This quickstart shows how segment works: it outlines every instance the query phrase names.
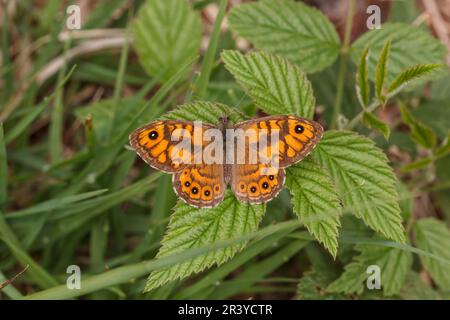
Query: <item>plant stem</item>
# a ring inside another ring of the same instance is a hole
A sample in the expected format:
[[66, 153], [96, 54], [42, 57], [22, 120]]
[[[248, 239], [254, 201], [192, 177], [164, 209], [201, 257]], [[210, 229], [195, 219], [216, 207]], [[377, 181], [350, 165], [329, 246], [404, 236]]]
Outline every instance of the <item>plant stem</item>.
[[337, 82], [337, 88], [336, 92], [334, 108], [331, 123], [331, 127], [332, 129], [336, 128], [337, 122], [338, 117], [341, 111], [342, 100], [344, 89], [346, 70], [347, 72], [347, 64], [349, 55], [351, 34], [353, 22], [353, 18], [355, 9], [355, 0], [348, 0], [348, 12], [346, 22], [343, 45], [340, 52], [340, 58], [338, 75]]

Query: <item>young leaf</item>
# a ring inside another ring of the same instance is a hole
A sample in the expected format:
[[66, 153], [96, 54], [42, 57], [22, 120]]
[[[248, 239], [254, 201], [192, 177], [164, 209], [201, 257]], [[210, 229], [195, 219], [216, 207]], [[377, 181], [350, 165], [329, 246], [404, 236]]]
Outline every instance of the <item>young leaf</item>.
[[450, 132], [449, 130], [446, 137], [444, 140], [438, 148], [436, 148], [435, 155], [435, 156], [437, 159], [445, 157], [446, 155], [450, 153]]
[[160, 0], [147, 0], [141, 7], [132, 27], [133, 43], [141, 64], [150, 75], [162, 77], [162, 80], [168, 80], [184, 65], [195, 58], [199, 51], [201, 38], [201, 22], [199, 16], [189, 5], [185, 0], [174, 0], [170, 1]]
[[318, 159], [323, 168], [328, 170], [337, 188], [343, 202], [344, 208], [363, 220], [368, 226], [384, 235], [388, 238], [398, 242], [405, 243], [405, 232], [402, 223], [396, 187], [397, 180], [388, 164], [388, 160], [384, 153], [369, 139], [353, 132], [345, 131], [327, 131], [315, 150], [313, 156]]
[[388, 89], [388, 93], [394, 93], [400, 91], [404, 87], [410, 83], [410, 82], [430, 73], [441, 66], [438, 64], [419, 64], [404, 70], [399, 74], [395, 78], [389, 86]]
[[413, 140], [422, 146], [427, 149], [432, 149], [436, 144], [436, 136], [433, 130], [416, 120], [404, 105], [400, 103], [400, 110], [403, 122], [409, 126], [411, 131], [410, 136]]
[[383, 135], [386, 140], [388, 140], [390, 135], [390, 129], [388, 125], [377, 118], [376, 116], [369, 112], [364, 112], [363, 117], [363, 121], [365, 125], [373, 129], [380, 131]]
[[427, 167], [429, 164], [433, 162], [433, 159], [429, 157], [425, 157], [425, 158], [420, 159], [406, 165], [401, 168], [401, 171], [405, 173], [406, 173], [420, 169]]
[[240, 84], [254, 100], [261, 109], [271, 114], [287, 114], [291, 113], [312, 119], [315, 103], [311, 85], [304, 74], [299, 67], [290, 63], [285, 59], [280, 56], [270, 54], [263, 52], [257, 52], [244, 55], [236, 51], [227, 50], [222, 53], [222, 57], [226, 67], [233, 75]]
[[369, 103], [370, 95], [370, 90], [368, 74], [367, 59], [368, 61], [369, 51], [368, 47], [366, 47], [363, 52], [358, 66], [358, 70], [356, 74], [356, 90], [358, 99], [362, 107], [367, 107]]
[[375, 91], [376, 95], [380, 101], [385, 102], [385, 97], [383, 91], [384, 85], [386, 78], [388, 62], [388, 60], [390, 49], [391, 43], [388, 39], [388, 41], [386, 41], [382, 49], [376, 66], [375, 87]]
[[424, 255], [420, 255], [420, 258], [425, 268], [430, 274], [437, 286], [438, 286], [444, 290], [450, 290], [450, 232], [444, 223], [432, 218], [427, 218], [425, 219], [421, 219], [417, 221], [414, 227], [414, 231], [416, 242], [418, 248], [436, 255], [448, 261], [448, 264], [431, 258]]
[[[168, 230], [162, 242], [162, 246], [156, 257], [159, 258], [189, 249], [223, 240], [232, 239], [256, 231], [258, 227], [264, 212], [264, 205], [251, 205], [238, 202], [229, 190], [222, 202], [216, 207], [208, 209], [197, 209], [183, 203], [177, 205], [169, 223]], [[214, 264], [221, 264], [228, 260], [243, 248], [245, 244], [238, 244], [214, 251], [182, 263], [152, 272], [149, 277], [146, 286], [145, 291], [151, 290], [172, 280], [185, 278], [194, 273], [198, 273]]]
[[384, 295], [391, 296], [400, 292], [407, 275], [411, 268], [413, 259], [411, 252], [405, 251], [397, 248], [365, 245], [358, 245], [357, 250], [361, 252], [353, 261], [345, 267], [345, 271], [337, 280], [330, 284], [327, 290], [331, 292], [340, 292], [349, 294], [354, 293], [360, 294], [364, 291], [365, 281], [369, 275], [367, 272], [368, 266], [375, 265], [380, 268], [381, 284]]
[[333, 64], [339, 54], [340, 42], [337, 32], [331, 22], [320, 11], [302, 3], [289, 0], [264, 0], [257, 2], [243, 4], [232, 9], [229, 16], [229, 21], [231, 29], [254, 44], [258, 48], [267, 50], [282, 55], [301, 66], [307, 73], [320, 71]]
[[335, 188], [333, 184], [322, 168], [309, 158], [287, 169], [287, 178], [286, 185], [289, 189], [292, 195], [293, 208], [302, 223], [307, 227], [308, 231], [318, 239], [329, 251], [333, 257], [336, 257], [338, 243], [337, 238], [340, 225], [339, 217], [341, 208]]
[[391, 40], [391, 44], [390, 53], [388, 59], [387, 82], [391, 83], [395, 76], [399, 74], [403, 70], [418, 64], [441, 63], [446, 54], [446, 48], [441, 42], [433, 37], [426, 31], [416, 26], [404, 23], [387, 23], [382, 25], [382, 29], [375, 29], [365, 33], [353, 43], [351, 48], [352, 52], [352, 59], [356, 65], [360, 60], [365, 48], [370, 46], [371, 54], [368, 60], [369, 78], [375, 81], [375, 71], [378, 58], [386, 40]]

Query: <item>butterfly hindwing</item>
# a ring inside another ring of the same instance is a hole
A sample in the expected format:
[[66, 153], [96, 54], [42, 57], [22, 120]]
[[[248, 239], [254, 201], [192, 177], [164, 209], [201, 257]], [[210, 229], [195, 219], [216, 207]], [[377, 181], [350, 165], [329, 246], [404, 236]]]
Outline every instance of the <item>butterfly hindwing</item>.
[[196, 207], [211, 207], [215, 206], [222, 201], [226, 188], [223, 166], [219, 164], [202, 164], [198, 165], [188, 166], [173, 175], [173, 186], [176, 193], [180, 198], [189, 204]]

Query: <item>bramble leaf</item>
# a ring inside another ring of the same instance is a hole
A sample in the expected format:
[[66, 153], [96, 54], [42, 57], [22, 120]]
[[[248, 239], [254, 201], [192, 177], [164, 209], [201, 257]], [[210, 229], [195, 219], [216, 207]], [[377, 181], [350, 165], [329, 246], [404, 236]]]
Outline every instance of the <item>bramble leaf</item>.
[[430, 274], [437, 286], [438, 286], [444, 290], [450, 290], [450, 232], [444, 223], [432, 218], [428, 218], [424, 219], [421, 219], [417, 221], [414, 227], [414, 231], [416, 242], [418, 248], [447, 260], [448, 264], [424, 255], [420, 255], [420, 258], [425, 268]]
[[314, 236], [326, 247], [333, 257], [336, 257], [338, 242], [337, 240], [340, 223], [339, 217], [341, 212], [341, 208], [335, 188], [331, 180], [323, 169], [308, 157], [296, 165], [290, 167], [286, 169], [287, 178], [286, 184], [292, 195], [291, 201], [293, 205], [293, 209], [301, 221], [307, 228], [310, 233]]
[[391, 42], [388, 39], [385, 43], [382, 49], [376, 66], [375, 85], [375, 92], [378, 99], [384, 103], [385, 101], [385, 97], [383, 92], [384, 86], [386, 80], [388, 64], [388, 59], [390, 51]]
[[399, 74], [395, 78], [389, 86], [388, 89], [388, 93], [394, 94], [399, 91], [404, 87], [408, 85], [410, 82], [420, 78], [432, 72], [441, 66], [438, 64], [419, 64], [404, 70]]
[[368, 112], [364, 112], [363, 117], [363, 123], [367, 126], [373, 129], [375, 129], [381, 132], [386, 140], [388, 140], [390, 135], [390, 130], [389, 126], [385, 123], [383, 122], [374, 115], [373, 114]]
[[225, 115], [234, 123], [245, 120], [246, 119], [245, 115], [240, 112], [236, 109], [223, 104], [204, 101], [195, 101], [193, 102], [187, 103], [180, 106], [169, 112], [164, 114], [162, 118], [168, 120], [202, 121], [206, 123], [214, 124], [218, 124], [221, 117]]
[[315, 102], [311, 85], [303, 71], [297, 66], [290, 63], [283, 57], [263, 52], [255, 52], [244, 55], [237, 51], [226, 50], [222, 54], [222, 58], [225, 62], [225, 66], [233, 75], [239, 83], [253, 99], [261, 109], [271, 114], [294, 114], [308, 118], [312, 118], [314, 110]]
[[397, 181], [392, 169], [388, 164], [388, 160], [384, 153], [369, 139], [356, 133], [348, 131], [327, 131], [315, 150], [313, 155], [330, 174], [343, 201], [344, 208], [363, 220], [368, 226], [395, 241], [405, 243], [405, 231], [403, 227], [398, 200], [398, 194], [396, 188]]
[[201, 21], [198, 15], [189, 5], [185, 0], [173, 0], [169, 1], [161, 0], [147, 0], [141, 7], [132, 27], [133, 43], [141, 64], [150, 75], [159, 76], [164, 80], [170, 79], [184, 65], [191, 61], [197, 56], [200, 46], [202, 28], [201, 27]]
[[409, 126], [411, 130], [410, 134], [410, 138], [422, 146], [427, 149], [432, 149], [436, 144], [436, 136], [433, 130], [415, 119], [405, 106], [402, 104], [400, 104], [400, 110], [403, 122]]
[[302, 67], [307, 73], [320, 71], [333, 64], [339, 54], [340, 46], [340, 39], [334, 27], [325, 15], [318, 10], [302, 3], [289, 0], [265, 0], [261, 1], [243, 4], [232, 9], [229, 15], [229, 21], [231, 29], [254, 44], [257, 48], [267, 50], [282, 55]]
[[358, 70], [356, 74], [356, 90], [358, 99], [362, 107], [367, 107], [369, 103], [370, 95], [370, 91], [368, 71], [367, 62], [369, 54], [369, 49], [365, 48], [363, 52], [358, 66]]
[[[157, 255], [158, 258], [174, 254], [178, 252], [223, 240], [232, 239], [256, 231], [264, 213], [264, 205], [251, 205], [242, 203], [236, 200], [231, 191], [228, 191], [224, 199], [217, 207], [206, 209], [198, 209], [181, 202], [176, 206], [170, 220], [167, 232], [162, 241], [162, 246]], [[151, 273], [146, 284], [145, 291], [151, 290], [173, 280], [185, 278], [192, 274], [197, 273], [215, 264], [219, 265], [230, 259], [246, 245], [244, 244], [236, 244], [200, 256], [185, 262], [166, 268], [157, 270]]]
[[352, 262], [345, 267], [345, 271], [338, 279], [331, 283], [327, 290], [331, 292], [340, 292], [349, 294], [354, 293], [361, 294], [364, 290], [366, 280], [369, 275], [367, 272], [368, 267], [374, 265], [380, 267], [381, 284], [384, 295], [391, 296], [400, 292], [407, 275], [411, 268], [413, 259], [412, 253], [407, 251], [396, 248], [388, 247], [364, 245], [358, 245], [357, 250], [361, 252]]
[[382, 25], [382, 29], [376, 29], [366, 32], [353, 43], [351, 48], [352, 54], [352, 59], [356, 65], [360, 60], [366, 46], [370, 48], [371, 54], [368, 60], [369, 76], [370, 80], [375, 80], [375, 71], [378, 58], [386, 40], [390, 40], [391, 44], [390, 53], [388, 59], [389, 68], [386, 77], [388, 83], [392, 82], [396, 75], [400, 74], [403, 70], [419, 64], [442, 63], [447, 50], [443, 44], [421, 28], [410, 24], [400, 23], [387, 23]]

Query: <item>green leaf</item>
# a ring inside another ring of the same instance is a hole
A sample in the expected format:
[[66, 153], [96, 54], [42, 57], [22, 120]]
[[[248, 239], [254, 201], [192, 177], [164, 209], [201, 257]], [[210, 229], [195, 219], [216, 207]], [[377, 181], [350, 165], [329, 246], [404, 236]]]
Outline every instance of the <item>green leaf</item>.
[[428, 74], [440, 67], [442, 65], [436, 64], [419, 64], [404, 70], [399, 74], [395, 78], [389, 86], [388, 89], [388, 93], [393, 94], [400, 91], [407, 85], [412, 81], [420, 78], [427, 74]]
[[369, 103], [370, 95], [370, 90], [368, 72], [367, 59], [368, 61], [369, 51], [368, 47], [366, 47], [363, 52], [358, 66], [358, 71], [356, 74], [356, 90], [358, 99], [362, 107], [367, 107]]
[[239, 83], [253, 99], [261, 109], [270, 114], [296, 114], [308, 118], [312, 118], [314, 110], [315, 102], [310, 82], [308, 81], [304, 72], [297, 66], [290, 63], [285, 59], [280, 56], [270, 54], [263, 52], [257, 52], [244, 55], [236, 51], [227, 50], [222, 53], [222, 59], [224, 60], [226, 68], [230, 71]]
[[448, 154], [450, 153], [450, 129], [449, 132], [448, 131], [447, 136], [441, 144], [436, 150], [435, 153], [434, 152], [436, 158], [439, 159], [444, 157]]
[[364, 124], [370, 128], [380, 131], [383, 135], [386, 140], [388, 140], [390, 135], [390, 129], [388, 125], [377, 118], [376, 116], [369, 112], [364, 112], [363, 116], [363, 120]]
[[371, 274], [367, 274], [367, 268], [372, 265], [380, 267], [381, 284], [384, 295], [389, 296], [399, 293], [405, 281], [407, 274], [410, 270], [412, 265], [413, 257], [410, 252], [395, 248], [384, 247], [365, 245], [358, 245], [356, 249], [361, 252], [351, 263], [346, 266], [343, 274], [328, 287], [328, 291], [333, 292], [340, 292], [349, 294], [354, 293], [361, 294], [364, 290], [366, 278]]
[[331, 180], [323, 169], [309, 158], [307, 158], [296, 165], [292, 166], [287, 169], [287, 178], [286, 185], [289, 189], [292, 195], [291, 201], [293, 205], [293, 210], [298, 216], [301, 222], [307, 227], [308, 231], [319, 240], [326, 247], [333, 257], [336, 257], [338, 244], [337, 238], [340, 225], [339, 217], [341, 212], [340, 202], [334, 186]]
[[422, 169], [426, 167], [433, 162], [433, 159], [430, 157], [427, 157], [420, 159], [406, 165], [401, 168], [401, 171], [406, 173], [420, 169]]
[[227, 106], [223, 104], [203, 101], [196, 101], [194, 102], [186, 103], [167, 113], [162, 116], [163, 119], [170, 120], [202, 121], [206, 123], [214, 124], [218, 124], [221, 116], [228, 116], [230, 120], [234, 123], [245, 120], [245, 115], [241, 113], [234, 108]]
[[185, 0], [174, 0], [170, 1], [162, 0], [147, 0], [141, 7], [137, 17], [134, 21], [132, 30], [133, 42], [141, 64], [150, 75], [162, 77], [162, 80], [169, 80], [184, 65], [195, 58], [198, 54], [201, 38], [201, 21], [198, 15], [189, 5]]
[[405, 243], [405, 231], [402, 225], [396, 185], [397, 181], [392, 169], [388, 164], [388, 160], [385, 154], [369, 139], [356, 133], [348, 131], [327, 131], [313, 153], [323, 167], [328, 170], [337, 188], [343, 202], [344, 208], [363, 220], [368, 226], [395, 241]]
[[[162, 246], [156, 258], [160, 258], [190, 249], [208, 244], [212, 244], [218, 241], [232, 239], [256, 231], [258, 227], [264, 212], [264, 205], [252, 205], [240, 203], [229, 190], [223, 201], [216, 207], [208, 209], [197, 209], [183, 203], [177, 205], [169, 223], [168, 230], [162, 242]], [[236, 244], [200, 256], [185, 262], [152, 272], [149, 277], [146, 286], [145, 291], [151, 290], [172, 280], [185, 278], [194, 273], [198, 273], [214, 264], [220, 265], [232, 257], [243, 248], [246, 244]]]
[[339, 54], [340, 46], [340, 40], [332, 23], [318, 10], [302, 3], [288, 0], [265, 0], [257, 2], [244, 4], [232, 9], [229, 16], [229, 21], [231, 29], [254, 44], [258, 48], [280, 54], [299, 65], [308, 73], [320, 71], [333, 64]]
[[427, 149], [432, 149], [436, 144], [436, 136], [433, 130], [416, 120], [404, 105], [400, 103], [400, 110], [403, 122], [409, 126], [411, 131], [410, 134], [411, 139], [422, 146]]
[[[450, 261], [450, 231], [444, 223], [432, 218], [428, 218], [424, 219], [421, 219], [416, 222], [414, 229], [416, 244], [418, 248], [436, 255], [446, 260]], [[438, 286], [444, 290], [450, 290], [450, 264], [422, 255], [420, 258], [425, 268], [430, 274], [437, 286]]]
[[384, 85], [387, 75], [388, 59], [390, 51], [391, 42], [388, 39], [385, 43], [382, 49], [376, 66], [375, 85], [375, 91], [376, 95], [380, 101], [385, 102], [385, 96], [383, 92]]
[[356, 65], [360, 60], [365, 48], [369, 47], [371, 51], [371, 55], [368, 60], [369, 76], [371, 80], [375, 80], [375, 72], [377, 61], [376, 59], [380, 54], [386, 40], [391, 40], [391, 46], [387, 64], [389, 65], [386, 76], [388, 84], [392, 82], [396, 75], [400, 74], [403, 70], [419, 64], [441, 63], [445, 56], [447, 50], [443, 44], [421, 28], [409, 24], [401, 23], [387, 23], [382, 25], [382, 29], [375, 29], [365, 33], [353, 43], [351, 48], [352, 54], [352, 59]]

